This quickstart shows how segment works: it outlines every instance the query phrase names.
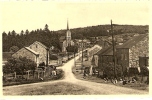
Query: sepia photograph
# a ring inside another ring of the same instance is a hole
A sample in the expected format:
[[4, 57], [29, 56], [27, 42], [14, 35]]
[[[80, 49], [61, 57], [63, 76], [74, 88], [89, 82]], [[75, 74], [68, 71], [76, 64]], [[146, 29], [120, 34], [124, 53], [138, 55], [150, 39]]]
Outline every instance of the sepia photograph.
[[140, 2], [102, 2], [99, 0], [99, 2], [68, 2], [64, 1], [60, 2], [55, 0], [54, 1], [40, 0], [38, 2], [33, 0], [17, 0], [14, 2], [10, 2], [9, 0], [0, 2], [1, 25], [2, 43], [1, 42], [2, 54], [1, 64], [2, 92], [3, 96], [38, 96], [44, 95], [48, 96], [55, 95], [140, 95], [149, 95], [149, 35], [150, 13], [150, 1]]

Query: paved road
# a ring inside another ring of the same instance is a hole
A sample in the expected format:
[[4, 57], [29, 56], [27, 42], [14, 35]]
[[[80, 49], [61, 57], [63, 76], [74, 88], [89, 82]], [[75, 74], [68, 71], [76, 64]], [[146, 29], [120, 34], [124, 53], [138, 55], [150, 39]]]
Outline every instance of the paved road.
[[[123, 87], [120, 87], [113, 85], [98, 83], [85, 81], [76, 79], [73, 73], [72, 72], [72, 66], [74, 66], [74, 59], [72, 59], [61, 67], [65, 73], [65, 78], [63, 80], [59, 80], [47, 82], [39, 83], [28, 84], [20, 85], [12, 86], [8, 86], [3, 88], [3, 92], [4, 96], [6, 94], [16, 95], [21, 93], [20, 92], [24, 91], [28, 86], [28, 88], [33, 87], [31, 88], [39, 86], [49, 85], [53, 83], [63, 82], [72, 83], [78, 85], [83, 86], [90, 89], [90, 91], [93, 91], [94, 93], [101, 94], [148, 94], [148, 92], [144, 91], [131, 89]], [[79, 57], [76, 57], [76, 61], [78, 58]], [[15, 90], [15, 92], [11, 92], [14, 90]]]

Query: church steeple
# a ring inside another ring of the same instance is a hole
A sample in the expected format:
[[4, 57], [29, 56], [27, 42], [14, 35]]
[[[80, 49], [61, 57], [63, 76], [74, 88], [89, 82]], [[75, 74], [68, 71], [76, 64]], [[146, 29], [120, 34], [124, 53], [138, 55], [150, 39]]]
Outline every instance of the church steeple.
[[68, 20], [67, 21], [67, 26], [66, 39], [67, 43], [70, 43], [71, 39], [71, 32], [70, 32]]
[[67, 30], [69, 30], [68, 19], [67, 20]]

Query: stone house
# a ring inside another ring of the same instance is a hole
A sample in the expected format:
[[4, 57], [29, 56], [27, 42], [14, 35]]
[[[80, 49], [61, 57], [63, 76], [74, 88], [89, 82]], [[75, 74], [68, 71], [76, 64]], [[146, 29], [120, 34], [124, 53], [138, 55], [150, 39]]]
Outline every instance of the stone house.
[[82, 48], [82, 46], [85, 47], [89, 47], [91, 42], [89, 41], [91, 40], [85, 39], [81, 40], [83, 39], [75, 39], [75, 44], [80, 48]]
[[94, 53], [95, 54], [103, 48], [99, 45], [94, 45], [93, 47], [87, 50], [87, 56], [89, 61], [91, 61], [93, 57]]
[[21, 49], [17, 51], [17, 52], [12, 55], [12, 57], [17, 58], [22, 57], [26, 57], [27, 59], [31, 59], [33, 61], [37, 63], [37, 67], [39, 63], [39, 53], [38, 53], [34, 51], [28, 47], [25, 47]]
[[34, 43], [29, 46], [29, 48], [33, 50], [39, 54], [39, 63], [45, 62], [43, 63], [47, 64], [49, 63], [49, 51], [47, 47], [40, 42], [36, 41]]
[[[116, 64], [119, 65], [123, 66], [123, 70], [126, 70], [128, 68], [133, 68], [131, 67], [137, 68], [145, 66], [146, 66], [150, 65], [148, 64], [149, 60], [149, 43], [148, 34], [142, 34], [135, 36], [131, 39], [125, 42], [124, 44], [116, 46]], [[113, 47], [111, 46], [103, 49], [102, 49], [93, 56], [94, 58], [94, 62], [96, 62], [95, 65], [98, 65], [96, 66], [102, 69], [104, 67], [109, 65], [113, 63]]]
[[142, 34], [138, 35], [134, 36], [134, 37], [123, 44], [119, 46], [116, 47], [116, 53], [118, 61], [117, 63], [120, 64], [125, 67], [139, 67], [148, 66], [149, 54], [149, 38], [148, 34]]
[[94, 64], [97, 68], [98, 67], [102, 69], [102, 67], [108, 66], [109, 64], [109, 63], [113, 62], [113, 50], [112, 52], [113, 48], [111, 45], [110, 47], [104, 48], [99, 51], [95, 54], [93, 56]]
[[37, 41], [36, 41], [28, 47], [25, 47], [21, 49], [12, 55], [12, 57], [18, 58], [21, 57], [25, 57], [34, 61], [37, 63], [37, 66], [41, 63], [45, 62], [43, 63], [48, 64], [49, 62], [49, 51], [47, 47], [41, 43]]

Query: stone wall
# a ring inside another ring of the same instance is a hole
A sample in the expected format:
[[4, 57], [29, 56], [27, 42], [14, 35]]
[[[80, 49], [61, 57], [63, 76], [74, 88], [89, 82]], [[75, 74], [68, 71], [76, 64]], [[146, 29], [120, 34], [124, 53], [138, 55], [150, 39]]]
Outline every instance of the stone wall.
[[30, 59], [35, 62], [36, 62], [36, 55], [35, 55], [31, 52], [24, 48], [21, 49], [17, 52], [12, 55], [12, 57], [16, 58], [23, 57], [27, 57], [25, 58]]
[[134, 46], [131, 48], [130, 47], [129, 54], [129, 67], [139, 67], [139, 56], [142, 57], [148, 56], [149, 58], [149, 38], [147, 35], [143, 40], [139, 42]]

